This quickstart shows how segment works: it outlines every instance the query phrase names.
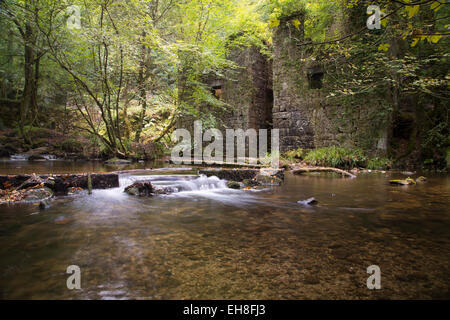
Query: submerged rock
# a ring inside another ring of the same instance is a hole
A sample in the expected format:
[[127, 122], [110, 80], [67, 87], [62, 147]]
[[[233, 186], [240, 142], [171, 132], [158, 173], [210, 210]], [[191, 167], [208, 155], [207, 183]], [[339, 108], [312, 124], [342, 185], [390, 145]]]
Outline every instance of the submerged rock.
[[423, 176], [421, 176], [417, 178], [416, 181], [417, 182], [426, 182], [427, 180], [427, 178]]
[[413, 179], [408, 177], [407, 179], [401, 180], [391, 180], [388, 182], [392, 185], [409, 185], [416, 184], [416, 183]]
[[317, 205], [318, 203], [318, 201], [313, 197], [310, 198], [305, 200], [301, 200], [297, 202], [298, 204], [305, 205]]
[[136, 182], [135, 182], [131, 185], [125, 188], [124, 192], [130, 195], [137, 196], [152, 196], [154, 193], [154, 188], [150, 181], [138, 181]]
[[105, 164], [131, 164], [132, 162], [131, 160], [125, 159], [113, 158], [111, 159], [110, 159], [106, 161], [105, 160]]
[[228, 181], [227, 183], [227, 187], [233, 189], [241, 189], [241, 184], [239, 182], [233, 181]]

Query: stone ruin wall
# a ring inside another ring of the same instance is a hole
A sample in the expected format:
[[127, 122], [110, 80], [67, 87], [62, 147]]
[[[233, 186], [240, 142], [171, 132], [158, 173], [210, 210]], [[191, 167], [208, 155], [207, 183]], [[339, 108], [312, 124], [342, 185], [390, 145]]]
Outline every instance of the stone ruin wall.
[[[311, 59], [311, 50], [299, 44], [304, 43], [304, 34], [302, 24], [297, 29], [290, 21], [296, 19], [303, 21], [302, 16], [294, 16], [288, 21], [282, 21], [273, 34], [273, 61], [267, 60], [256, 47], [239, 47], [232, 49], [228, 58], [241, 67], [236, 70], [228, 71], [224, 79], [212, 79], [208, 81], [212, 89], [220, 87], [221, 99], [229, 105], [226, 111], [214, 111], [221, 122], [221, 130], [225, 133], [225, 128], [260, 129], [280, 129], [280, 152], [298, 148], [310, 149], [328, 146], [359, 147], [367, 150], [386, 149], [386, 128], [374, 123], [371, 119], [371, 115], [378, 107], [369, 101], [362, 101], [349, 110], [345, 110], [339, 105], [330, 104], [326, 98], [329, 92], [327, 70], [323, 70], [319, 60]], [[183, 121], [183, 127], [190, 130], [193, 120]], [[310, 80], [322, 73], [322, 78], [317, 82]], [[316, 83], [320, 83], [320, 88], [315, 88]]]

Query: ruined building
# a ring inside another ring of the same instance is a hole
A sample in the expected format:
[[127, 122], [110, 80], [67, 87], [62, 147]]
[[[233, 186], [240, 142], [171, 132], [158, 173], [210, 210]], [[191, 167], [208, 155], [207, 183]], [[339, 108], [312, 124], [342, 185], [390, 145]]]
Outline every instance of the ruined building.
[[[386, 130], [382, 124], [372, 122], [369, 118], [373, 106], [363, 102], [359, 105], [355, 105], [352, 112], [341, 110], [340, 106], [327, 104], [327, 74], [320, 62], [315, 60], [307, 46], [301, 46], [304, 42], [304, 34], [302, 25], [296, 27], [291, 21], [296, 20], [303, 21], [300, 15], [283, 20], [273, 33], [273, 59], [269, 60], [255, 47], [235, 47], [227, 57], [241, 67], [222, 79], [212, 79], [208, 80], [212, 92], [220, 99], [229, 105], [226, 112], [219, 113], [224, 128], [261, 129], [279, 129], [281, 152], [301, 147], [307, 149], [335, 145], [375, 150], [386, 148]], [[178, 127], [191, 128], [192, 119], [186, 118], [178, 123]]]

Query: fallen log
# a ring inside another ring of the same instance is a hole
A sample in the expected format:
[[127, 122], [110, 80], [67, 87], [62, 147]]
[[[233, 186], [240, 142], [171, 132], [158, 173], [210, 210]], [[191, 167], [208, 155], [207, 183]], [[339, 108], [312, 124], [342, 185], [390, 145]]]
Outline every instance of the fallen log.
[[344, 170], [339, 169], [330, 167], [303, 167], [299, 168], [294, 168], [292, 171], [293, 174], [300, 174], [314, 172], [333, 172], [338, 173], [344, 176], [346, 176], [352, 178], [356, 178], [356, 176]]

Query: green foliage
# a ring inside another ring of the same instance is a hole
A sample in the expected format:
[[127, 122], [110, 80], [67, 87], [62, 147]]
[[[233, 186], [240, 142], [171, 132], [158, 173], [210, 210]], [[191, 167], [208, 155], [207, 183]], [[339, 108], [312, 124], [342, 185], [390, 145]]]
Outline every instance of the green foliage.
[[340, 147], [333, 146], [331, 147], [327, 147], [316, 149], [311, 151], [305, 156], [304, 161], [309, 164], [319, 166], [326, 166], [345, 169], [349, 169], [357, 167], [364, 167], [366, 163], [367, 159], [361, 150], [355, 149], [353, 150]]
[[284, 153], [283, 156], [284, 158], [289, 159], [299, 159], [299, 160], [303, 159], [306, 153], [304, 149], [300, 148], [295, 149], [291, 150], [290, 150]]
[[61, 149], [63, 151], [71, 153], [81, 153], [83, 150], [83, 145], [79, 138], [73, 137], [63, 140], [59, 145], [59, 146]]
[[367, 169], [376, 170], [386, 170], [392, 168], [392, 160], [388, 159], [389, 158], [377, 157], [373, 157], [375, 158], [370, 158], [367, 162], [367, 166], [366, 164]]

